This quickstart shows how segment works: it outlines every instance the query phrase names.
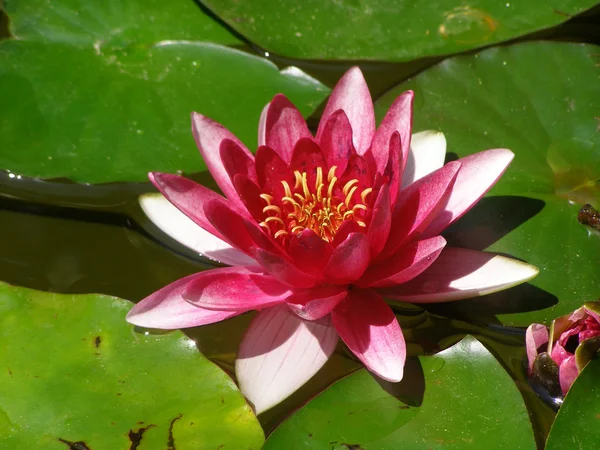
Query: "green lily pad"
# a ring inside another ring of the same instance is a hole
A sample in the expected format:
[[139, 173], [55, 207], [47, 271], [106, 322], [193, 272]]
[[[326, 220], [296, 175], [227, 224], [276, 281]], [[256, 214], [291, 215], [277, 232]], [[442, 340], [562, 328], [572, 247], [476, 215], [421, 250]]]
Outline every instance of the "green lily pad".
[[[377, 102], [376, 113], [381, 118], [395, 97], [406, 89], [415, 89], [415, 130], [438, 129], [446, 134], [449, 154], [460, 157], [490, 148], [510, 148], [516, 155], [508, 170], [484, 200], [446, 232], [451, 245], [502, 252], [540, 267], [540, 275], [531, 281], [532, 288], [517, 297], [515, 288], [487, 303], [482, 299], [459, 302], [454, 307], [466, 310], [479, 305], [488, 312], [519, 314], [500, 315], [499, 319], [506, 324], [526, 326], [533, 322], [545, 322], [576, 309], [583, 303], [600, 295], [600, 285], [597, 280], [600, 263], [600, 239], [577, 221], [577, 214], [583, 203], [590, 202], [597, 205], [600, 199], [600, 150], [598, 106], [600, 95], [597, 64], [600, 48], [593, 45], [533, 42], [506, 47], [489, 49], [474, 55], [455, 57], [435, 66], [396, 88]], [[561, 301], [551, 309], [557, 297]]]
[[132, 303], [117, 298], [98, 295], [58, 295], [0, 284], [0, 439], [0, 448], [5, 449], [135, 449], [141, 450], [238, 448], [257, 450], [265, 438], [254, 415], [230, 378], [197, 351], [194, 343], [179, 332], [155, 335], [137, 331], [124, 321]]
[[[432, 357], [420, 357], [421, 366], [408, 364], [405, 379], [396, 385], [375, 380], [366, 370], [361, 370], [332, 385], [329, 389], [311, 401], [280, 425], [267, 440], [264, 449], [377, 449], [505, 449], [509, 448], [536, 449], [535, 440], [523, 400], [515, 384], [494, 357], [475, 339], [469, 336], [456, 345]], [[407, 393], [409, 398], [424, 389], [424, 396], [419, 407], [401, 400]]]
[[546, 450], [570, 450], [574, 448], [587, 449], [592, 449], [597, 447], [600, 440], [600, 428], [597, 424], [600, 420], [600, 385], [598, 381], [600, 377], [600, 358], [595, 358], [587, 365], [576, 379], [565, 398], [550, 432], [546, 446]]
[[193, 0], [161, 1], [91, 2], [77, 0], [18, 2], [8, 0], [5, 8], [10, 17], [12, 34], [17, 38], [0, 41], [0, 131], [3, 140], [0, 150], [0, 167], [24, 175], [45, 178], [65, 177], [80, 182], [144, 181], [149, 171], [198, 172], [206, 168], [198, 154], [190, 129], [190, 112], [197, 111], [223, 124], [251, 147], [255, 147], [259, 115], [265, 104], [278, 92], [286, 93], [305, 115], [310, 114], [328, 94], [328, 88], [296, 69], [280, 71], [269, 61], [220, 44], [237, 44], [237, 40], [203, 13]]
[[407, 61], [418, 58], [455, 53], [511, 39], [564, 22], [571, 16], [594, 6], [596, 2], [592, 0], [552, 0], [543, 2], [523, 1], [501, 1], [484, 0], [469, 4], [456, 0], [442, 0], [431, 2], [426, 0], [404, 1], [374, 0], [342, 0], [331, 2], [308, 0], [301, 2], [274, 2], [267, 0], [244, 2], [236, 0], [200, 0], [235, 30], [268, 51], [288, 57], [308, 59]]

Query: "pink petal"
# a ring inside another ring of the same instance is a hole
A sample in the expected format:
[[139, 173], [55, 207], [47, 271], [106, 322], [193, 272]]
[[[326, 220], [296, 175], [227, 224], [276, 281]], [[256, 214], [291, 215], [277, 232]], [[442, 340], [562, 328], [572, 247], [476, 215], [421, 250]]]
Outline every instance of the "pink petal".
[[257, 414], [261, 413], [281, 402], [303, 385], [323, 366], [336, 348], [338, 337], [328, 316], [316, 321], [304, 321], [291, 312], [287, 306], [279, 305], [259, 312], [252, 321], [242, 341], [236, 360], [236, 375], [241, 391], [253, 406]]
[[268, 273], [276, 278], [283, 283], [296, 288], [308, 288], [313, 287], [319, 283], [319, 279], [304, 272], [295, 267], [294, 263], [289, 259], [281, 255], [259, 248], [255, 252], [254, 256], [256, 260]]
[[350, 283], [358, 279], [364, 272], [367, 268], [369, 263], [369, 241], [365, 234], [359, 232], [349, 234], [347, 239], [335, 248], [324, 271], [326, 279], [331, 283], [340, 284], [345, 284]]
[[301, 290], [297, 290], [290, 296], [286, 300], [289, 308], [300, 317], [307, 320], [314, 320], [319, 319], [330, 313], [347, 295], [347, 286], [337, 286], [325, 285], [309, 289]]
[[264, 219], [265, 215], [263, 211], [265, 204], [264, 200], [260, 196], [262, 193], [259, 187], [245, 175], [241, 174], [236, 174], [233, 178], [233, 183], [239, 197], [249, 214], [258, 222], [260, 222]]
[[353, 180], [359, 181], [356, 185], [357, 189], [354, 195], [355, 199], [359, 202], [360, 196], [364, 189], [373, 187], [373, 181], [375, 177], [375, 167], [371, 167], [366, 155], [362, 156], [358, 155], [352, 155], [349, 160], [345, 171], [339, 180], [342, 187], [347, 183]]
[[292, 103], [282, 94], [277, 94], [273, 99], [270, 104], [267, 112], [265, 126], [265, 135], [266, 145], [274, 149], [286, 163], [290, 162], [295, 144], [302, 137], [313, 138], [302, 115]]
[[373, 206], [373, 210], [367, 234], [370, 247], [370, 257], [373, 258], [382, 250], [388, 238], [390, 231], [392, 219], [390, 193], [388, 186], [384, 185], [380, 190]]
[[349, 292], [348, 297], [331, 314], [334, 327], [348, 347], [365, 365], [368, 369], [384, 379], [393, 382], [399, 382], [403, 377], [403, 372], [406, 356], [405, 342], [402, 332], [394, 314], [388, 305], [375, 292], [368, 290], [354, 289]]
[[561, 345], [557, 343], [554, 343], [550, 354], [553, 361], [559, 366], [567, 359], [571, 357], [573, 354], [569, 352]]
[[248, 154], [247, 150], [243, 149], [236, 143], [228, 139], [222, 141], [220, 148], [220, 154], [223, 165], [232, 183], [233, 179], [236, 174], [241, 174], [245, 176], [255, 183], [257, 183], [257, 179], [255, 167], [255, 161], [253, 155]]
[[222, 200], [216, 199], [210, 201], [205, 204], [204, 209], [208, 220], [224, 239], [243, 252], [249, 255], [253, 254], [256, 244], [249, 233], [246, 226], [249, 222], [247, 219], [235, 211]]
[[332, 242], [331, 243], [334, 248], [336, 248], [346, 240], [350, 234], [355, 233], [362, 233], [364, 230], [364, 228], [359, 226], [355, 221], [351, 220], [346, 220], [341, 224], [336, 233]]
[[407, 157], [402, 179], [402, 188], [406, 187], [418, 180], [440, 168], [444, 165], [446, 150], [446, 141], [443, 133], [435, 131], [423, 131], [412, 135], [410, 147]]
[[406, 91], [397, 98], [391, 106], [376, 132], [373, 138], [372, 149], [377, 165], [378, 170], [381, 174], [388, 164], [390, 139], [395, 132], [399, 132], [401, 147], [400, 154], [407, 155], [410, 147], [412, 123], [412, 107], [414, 95], [413, 91]]
[[206, 217], [204, 209], [205, 204], [213, 200], [225, 200], [224, 198], [213, 191], [190, 180], [176, 175], [154, 172], [149, 173], [149, 179], [160, 192], [175, 206], [183, 213], [198, 225], [212, 234], [222, 239], [223, 237], [210, 222]]
[[533, 323], [527, 328], [525, 340], [526, 344], [526, 348], [529, 366], [529, 370], [532, 370], [534, 361], [538, 354], [538, 349], [543, 345], [547, 344], [549, 336], [547, 327], [541, 324]]
[[319, 237], [312, 229], [305, 229], [300, 234], [294, 235], [290, 238], [288, 249], [288, 253], [294, 264], [300, 270], [306, 273], [314, 276], [318, 276], [323, 273], [323, 270], [329, 259], [333, 251], [333, 246]]
[[398, 132], [394, 132], [390, 138], [389, 147], [389, 158], [387, 162], [387, 166], [384, 168], [383, 175], [387, 178], [390, 191], [391, 203], [393, 205], [395, 204], [400, 190], [400, 185], [403, 169], [403, 165], [406, 160], [406, 154], [402, 154], [400, 136]]
[[194, 112], [192, 115], [192, 129], [195, 140], [199, 150], [208, 168], [216, 182], [227, 198], [236, 204], [240, 203], [230, 178], [225, 168], [221, 159], [220, 147], [223, 140], [228, 139], [234, 142], [249, 158], [253, 158], [252, 154], [246, 148], [231, 132], [216, 122], [200, 114]]
[[468, 211], [476, 202], [483, 197], [502, 175], [515, 155], [510, 150], [502, 149], [495, 149], [482, 152], [459, 159], [461, 167], [444, 210], [432, 222], [425, 231], [424, 235], [431, 236], [438, 234]]
[[440, 213], [445, 207], [460, 168], [460, 163], [452, 162], [440, 169], [423, 177], [403, 190], [397, 200], [393, 213], [391, 228], [393, 230], [380, 257], [388, 257], [396, 252], [399, 247], [417, 238]]
[[267, 103], [263, 109], [260, 116], [258, 130], [258, 147], [266, 145], [266, 120], [270, 104], [271, 103]]
[[147, 328], [174, 329], [193, 327], [218, 322], [242, 313], [243, 310], [237, 310], [224, 311], [203, 309], [192, 305], [183, 299], [182, 294], [187, 285], [206, 272], [194, 274], [178, 280], [155, 292], [138, 303], [127, 313], [126, 320], [131, 324]]
[[576, 356], [569, 356], [559, 367], [559, 379], [563, 395], [566, 395], [571, 386], [577, 377], [579, 373], [576, 363]]
[[349, 69], [336, 85], [324, 110], [317, 133], [317, 140], [320, 142], [326, 124], [330, 116], [340, 109], [344, 111], [350, 122], [353, 133], [353, 142], [357, 152], [362, 155], [369, 149], [373, 135], [375, 131], [375, 121], [372, 100], [369, 90], [361, 71], [357, 66]]
[[270, 276], [244, 268], [232, 267], [209, 270], [203, 272], [187, 285], [182, 295], [185, 300], [198, 307], [209, 309], [230, 311], [260, 309], [282, 303], [291, 293], [288, 287], [282, 284]]
[[317, 170], [320, 166], [322, 175], [322, 183], [327, 183], [327, 171], [323, 155], [319, 146], [316, 142], [308, 138], [301, 138], [295, 145], [290, 166], [290, 170], [295, 171], [303, 172], [307, 174], [307, 185], [311, 188], [317, 189], [316, 182]]
[[337, 166], [336, 175], [339, 177], [345, 171], [349, 158], [356, 153], [352, 140], [352, 128], [344, 110], [338, 110], [331, 115], [325, 124], [318, 141], [328, 167]]
[[494, 254], [459, 248], [445, 248], [435, 262], [424, 272], [416, 278], [400, 286], [381, 290], [382, 295], [395, 299], [415, 303], [428, 303], [454, 301], [488, 294], [509, 288], [527, 281], [536, 276], [539, 271], [535, 266]]
[[259, 188], [264, 192], [272, 195], [277, 199], [282, 198], [285, 194], [281, 181], [286, 181], [290, 186], [294, 186], [295, 179], [292, 174], [287, 163], [270, 147], [263, 146], [258, 148], [256, 155], [256, 168]]
[[140, 195], [139, 201], [143, 210], [152, 222], [165, 233], [180, 243], [203, 256], [217, 262], [233, 266], [248, 266], [257, 265], [256, 261], [217, 237], [200, 227], [180, 211], [160, 193]]
[[433, 264], [439, 256], [446, 244], [445, 238], [439, 236], [412, 243], [398, 250], [398, 252], [390, 258], [370, 267], [356, 284], [362, 287], [387, 287], [405, 283], [419, 275]]

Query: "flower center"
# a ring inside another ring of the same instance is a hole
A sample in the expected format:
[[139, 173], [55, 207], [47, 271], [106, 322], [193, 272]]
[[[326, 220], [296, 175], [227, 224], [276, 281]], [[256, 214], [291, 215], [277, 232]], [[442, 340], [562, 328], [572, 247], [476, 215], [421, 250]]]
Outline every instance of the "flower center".
[[267, 203], [262, 212], [267, 216], [259, 225], [283, 243], [289, 236], [301, 233], [304, 229], [311, 229], [325, 241], [332, 242], [341, 224], [347, 220], [353, 220], [361, 227], [366, 227], [367, 215], [369, 209], [366, 204], [367, 196], [372, 192], [372, 188], [366, 188], [358, 195], [358, 179], [353, 179], [347, 182], [342, 186], [335, 174], [337, 167], [333, 165], [328, 172], [326, 183], [323, 178], [323, 169], [319, 166], [316, 171], [316, 178], [313, 190], [309, 185], [306, 172], [294, 171], [295, 183], [292, 189], [286, 181], [281, 181], [285, 194], [277, 201], [272, 195], [264, 193], [259, 196]]

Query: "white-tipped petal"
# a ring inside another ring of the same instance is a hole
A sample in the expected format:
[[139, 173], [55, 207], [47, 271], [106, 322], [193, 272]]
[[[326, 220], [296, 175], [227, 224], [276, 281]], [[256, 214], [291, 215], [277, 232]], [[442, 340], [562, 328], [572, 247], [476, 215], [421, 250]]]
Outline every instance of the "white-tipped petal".
[[444, 165], [446, 149], [446, 140], [443, 133], [436, 131], [427, 130], [413, 134], [411, 138], [411, 144], [402, 178], [402, 189], [415, 181], [440, 168]]
[[253, 266], [257, 265], [256, 261], [200, 227], [174, 206], [160, 193], [153, 193], [140, 196], [139, 201], [143, 210], [150, 220], [160, 229], [169, 236], [183, 245], [204, 256], [214, 261], [234, 266]]
[[257, 415], [283, 401], [303, 385], [323, 366], [335, 349], [339, 337], [331, 323], [330, 315], [315, 321], [305, 321], [292, 312], [287, 305], [283, 304], [260, 311], [252, 321], [241, 343], [236, 363], [236, 374], [241, 391], [254, 407]]
[[379, 290], [383, 296], [414, 303], [428, 303], [453, 301], [485, 295], [513, 287], [534, 278], [539, 272], [537, 267], [517, 260], [494, 254], [461, 248], [446, 248], [432, 265], [420, 275], [407, 283], [400, 286]]

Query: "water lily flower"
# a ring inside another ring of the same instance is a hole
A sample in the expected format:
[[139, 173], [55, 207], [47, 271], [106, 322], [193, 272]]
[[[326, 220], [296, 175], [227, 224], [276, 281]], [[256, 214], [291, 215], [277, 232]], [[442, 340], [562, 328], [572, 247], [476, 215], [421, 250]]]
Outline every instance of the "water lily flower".
[[448, 248], [440, 233], [469, 210], [501, 176], [514, 156], [508, 149], [493, 149], [444, 164], [446, 141], [440, 132], [421, 132], [411, 137], [413, 91], [404, 92], [394, 103], [377, 129], [371, 97], [360, 69], [352, 68], [344, 75], [331, 94], [314, 137], [299, 111], [283, 94], [276, 95], [260, 116], [256, 156], [223, 126], [200, 114], [192, 114], [192, 130], [201, 154], [224, 197], [181, 176], [151, 172], [150, 179], [163, 196], [146, 196], [140, 201], [148, 216], [169, 234], [207, 257], [231, 266], [201, 272], [176, 281], [138, 303], [128, 315], [128, 321], [139, 326], [170, 329], [214, 323], [251, 310], [258, 310], [241, 342], [236, 363], [236, 375], [243, 393], [259, 413], [282, 401], [316, 373], [334, 351], [339, 337], [369, 370], [385, 380], [396, 382], [402, 379], [406, 353], [404, 337], [395, 316], [383, 298], [416, 303], [453, 301], [494, 292], [526, 281], [537, 275], [536, 267], [501, 256], [460, 248]]
[[526, 348], [529, 365], [529, 373], [541, 381], [551, 393], [555, 394], [559, 385], [561, 393], [565, 395], [580, 372], [600, 349], [600, 302], [589, 302], [580, 308], [569, 314], [553, 320], [549, 332], [546, 326], [536, 323], [530, 325], [526, 332]]

